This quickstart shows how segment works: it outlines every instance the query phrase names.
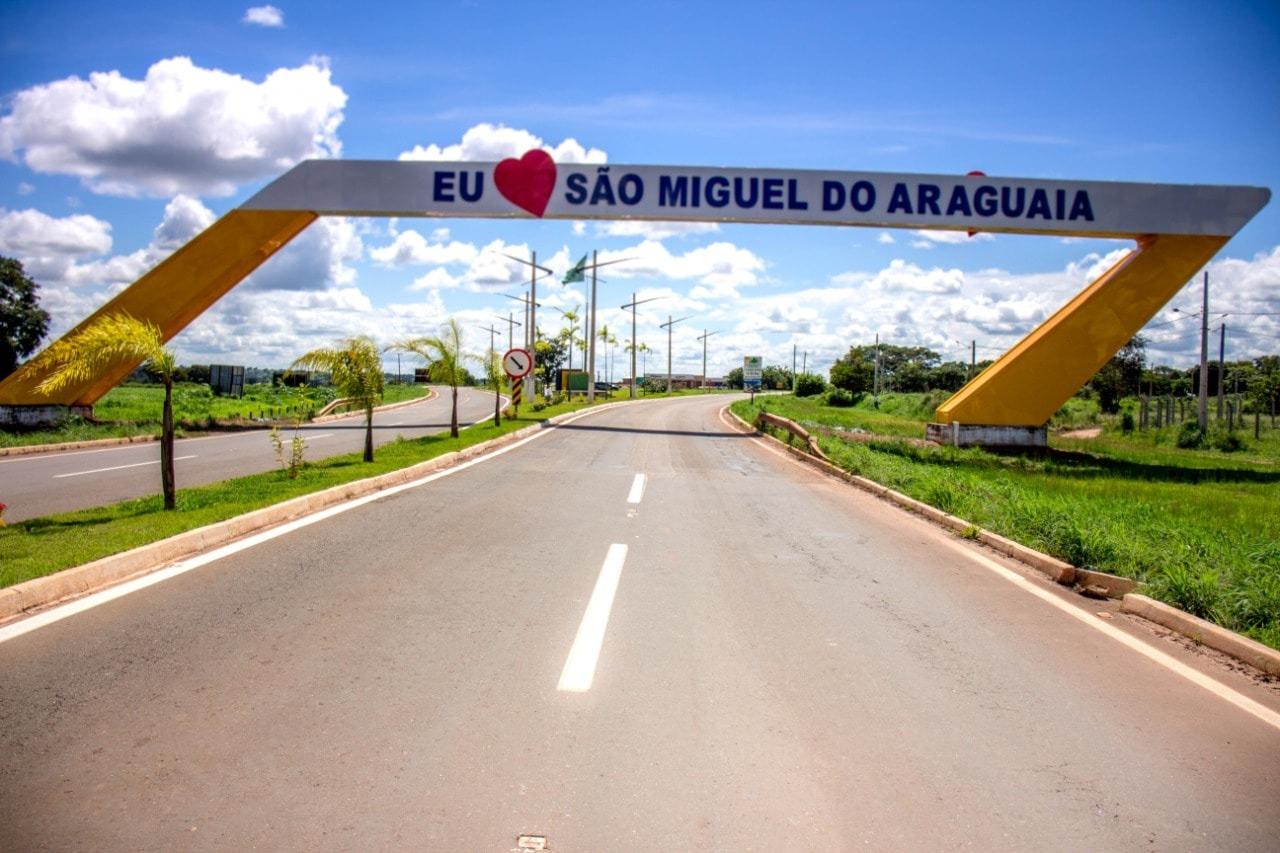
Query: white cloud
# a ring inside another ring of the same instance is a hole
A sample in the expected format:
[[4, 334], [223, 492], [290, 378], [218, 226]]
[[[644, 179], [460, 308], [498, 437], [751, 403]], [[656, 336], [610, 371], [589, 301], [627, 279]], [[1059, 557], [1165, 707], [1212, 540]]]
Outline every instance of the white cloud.
[[877, 243], [889, 245], [890, 244], [894, 244], [896, 241], [892, 234], [886, 231], [881, 231], [877, 236], [876, 241]]
[[38, 173], [75, 175], [94, 192], [126, 196], [171, 196], [181, 193], [226, 196], [243, 183], [277, 175], [304, 158], [339, 156], [342, 148], [337, 133], [347, 96], [332, 80], [326, 61], [316, 59], [296, 68], [278, 68], [259, 83], [223, 71], [198, 67], [188, 57], [175, 57], [152, 64], [142, 80], [129, 79], [117, 71], [92, 73], [88, 80], [72, 77], [22, 90], [11, 98], [11, 111], [0, 119], [0, 156], [21, 162]]
[[272, 5], [266, 5], [248, 8], [241, 20], [244, 24], [275, 28], [280, 28], [284, 26], [284, 15], [282, 10]]
[[646, 240], [634, 247], [601, 253], [600, 261], [628, 259], [611, 268], [610, 276], [616, 278], [649, 277], [698, 281], [689, 294], [693, 299], [737, 298], [739, 287], [757, 285], [766, 265], [763, 259], [751, 251], [729, 242], [720, 241], [679, 254], [672, 254], [661, 242]]
[[482, 123], [469, 128], [463, 135], [460, 143], [441, 146], [433, 143], [426, 146], [416, 145], [411, 149], [400, 153], [398, 160], [450, 161], [494, 161], [520, 156], [533, 148], [540, 148], [548, 152], [557, 163], [603, 163], [607, 161], [607, 152], [596, 148], [586, 148], [573, 138], [568, 138], [553, 146], [547, 144], [539, 137], [526, 130], [487, 123]]
[[31, 194], [35, 191], [36, 187], [32, 184], [23, 180], [17, 186], [17, 191], [19, 195], [27, 195]]
[[912, 242], [912, 248], [931, 249], [935, 244], [952, 245], [963, 245], [978, 242], [988, 242], [994, 240], [994, 235], [986, 232], [978, 232], [970, 236], [966, 231], [934, 230], [917, 229], [911, 232], [920, 239]]
[[434, 240], [440, 231], [444, 231], [443, 238], [448, 239], [448, 229], [437, 229], [430, 240], [417, 231], [411, 229], [396, 233], [392, 244], [370, 250], [370, 257], [379, 263], [389, 266], [400, 266], [408, 264], [431, 265], [463, 264], [473, 262], [480, 251], [473, 245], [457, 241], [446, 242]]
[[70, 258], [103, 254], [111, 249], [111, 224], [84, 213], [57, 219], [33, 208], [19, 211], [0, 211], [0, 254], [19, 257], [26, 263], [31, 259], [50, 256]]
[[303, 291], [320, 291], [338, 285], [349, 285], [355, 281], [357, 272], [349, 263], [360, 259], [364, 252], [363, 242], [353, 220], [345, 217], [321, 217], [264, 264], [240, 285], [241, 289]]

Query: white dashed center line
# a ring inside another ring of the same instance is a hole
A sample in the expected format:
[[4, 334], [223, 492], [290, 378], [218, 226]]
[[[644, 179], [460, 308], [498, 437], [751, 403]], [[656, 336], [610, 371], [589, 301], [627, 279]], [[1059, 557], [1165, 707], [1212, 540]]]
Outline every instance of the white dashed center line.
[[[55, 479], [62, 478], [66, 478], [125, 469], [129, 468], [145, 466], [155, 464], [160, 464], [160, 459], [143, 462], [95, 469], [85, 471], [53, 475]], [[175, 457], [175, 461], [185, 460], [198, 457], [196, 454]]]
[[566, 692], [586, 692], [591, 688], [598, 659], [628, 548], [623, 544], [611, 544], [561, 675], [557, 689]]
[[631, 504], [639, 504], [642, 499], [646, 483], [646, 475], [642, 473], [637, 473], [633, 481], [627, 500]]

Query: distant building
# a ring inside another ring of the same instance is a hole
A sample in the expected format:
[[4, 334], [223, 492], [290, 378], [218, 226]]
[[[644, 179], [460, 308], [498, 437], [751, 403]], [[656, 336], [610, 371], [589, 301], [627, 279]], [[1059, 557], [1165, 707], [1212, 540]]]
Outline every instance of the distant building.
[[[704, 387], [703, 376], [699, 374], [673, 374], [671, 376], [671, 386], [674, 391]], [[639, 378], [641, 384], [652, 383], [666, 386], [668, 374], [662, 373], [652, 373]], [[708, 376], [704, 385], [709, 388], [727, 388], [725, 378]], [[629, 386], [631, 381], [629, 377], [621, 381], [623, 387]]]

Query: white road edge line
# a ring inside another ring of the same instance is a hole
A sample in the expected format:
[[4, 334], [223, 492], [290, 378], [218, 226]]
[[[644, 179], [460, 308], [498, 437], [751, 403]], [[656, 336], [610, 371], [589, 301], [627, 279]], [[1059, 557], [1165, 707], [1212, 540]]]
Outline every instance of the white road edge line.
[[[554, 432], [553, 428], [544, 430], [483, 455], [438, 472], [330, 507], [312, 514], [263, 531], [126, 582], [49, 609], [0, 628], [0, 644], [7, 641], [182, 574], [321, 521], [380, 499], [436, 481], [497, 457]], [[602, 409], [587, 409], [560, 423], [566, 423], [597, 413]]]
[[[85, 471], [53, 475], [53, 479], [67, 478], [144, 466], [156, 464], [160, 464], [160, 459], [141, 462], [89, 470]], [[195, 454], [174, 457], [174, 461], [187, 460], [185, 459], [198, 458]]]
[[595, 671], [628, 548], [625, 544], [616, 544], [610, 546], [560, 677], [557, 690], [567, 692], [588, 692], [592, 685]]
[[[1275, 728], [1280, 731], [1280, 714], [1253, 700], [1228, 686], [1142, 641], [1100, 620], [1076, 606], [1039, 587], [1020, 575], [940, 530], [933, 529], [933, 533], [946, 545], [971, 561], [995, 573], [1000, 577], [1154, 662]], [[775, 449], [759, 439], [752, 437], [751, 441], [767, 451], [788, 461], [817, 476], [823, 476], [807, 465]], [[721, 420], [735, 428], [739, 426], [725, 418], [726, 407], [720, 410]]]
[[628, 504], [639, 504], [642, 499], [647, 479], [645, 474], [641, 473], [637, 473], [634, 478], [627, 500]]

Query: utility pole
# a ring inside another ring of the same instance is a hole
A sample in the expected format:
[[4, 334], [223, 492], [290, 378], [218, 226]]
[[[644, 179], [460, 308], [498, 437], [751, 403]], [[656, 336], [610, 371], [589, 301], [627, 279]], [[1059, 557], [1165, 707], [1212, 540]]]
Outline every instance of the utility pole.
[[793, 361], [792, 365], [793, 383], [792, 391], [794, 395], [797, 386], [796, 384], [797, 352], [797, 345], [793, 342]]
[[668, 328], [668, 371], [667, 392], [669, 395], [672, 391], [672, 331], [674, 324], [689, 319], [688, 317], [682, 318], [678, 320], [671, 319], [670, 313], [668, 323], [660, 324], [660, 328]]
[[873, 404], [878, 410], [879, 379], [880, 359], [880, 345], [879, 336], [877, 332], [876, 337], [873, 376]]
[[509, 312], [508, 316], [505, 318], [498, 316], [495, 317], [496, 320], [507, 323], [509, 328], [509, 337], [508, 350], [514, 349], [513, 336], [514, 327], [519, 326], [523, 327], [519, 321], [514, 321], [513, 312]]
[[1224, 359], [1225, 351], [1225, 338], [1226, 326], [1225, 321], [1221, 324], [1220, 333], [1220, 347], [1217, 377], [1217, 419], [1220, 421], [1223, 417], [1223, 409], [1225, 393], [1224, 381], [1225, 375], [1225, 363]]
[[642, 300], [637, 300], [635, 291], [631, 302], [620, 307], [624, 310], [631, 308], [632, 317], [631, 355], [630, 364], [631, 377], [630, 390], [630, 399], [635, 399], [637, 395], [636, 386], [637, 377], [636, 368], [636, 351], [638, 346], [637, 337], [637, 320], [636, 307], [641, 304], [657, 300], [664, 297], [653, 297]]
[[968, 379], [971, 379], [976, 371], [976, 339], [971, 342], [971, 361]]
[[[531, 251], [531, 259], [527, 260], [503, 253], [503, 256], [530, 267], [530, 288], [528, 306], [528, 324], [526, 330], [526, 340], [530, 355], [536, 359], [537, 326], [536, 322], [537, 294], [536, 284], [539, 271], [552, 276], [552, 270], [537, 263], [537, 251]], [[531, 400], [535, 392], [534, 377], [534, 371], [526, 375], [524, 382], [524, 389], [526, 397]]]
[[1209, 305], [1209, 279], [1207, 269], [1204, 274], [1202, 321], [1201, 326], [1201, 342], [1200, 375], [1198, 402], [1198, 426], [1202, 434], [1208, 430], [1208, 413], [1207, 409], [1208, 387], [1208, 327]]
[[[589, 268], [591, 272], [591, 289], [589, 317], [587, 319], [587, 337], [588, 347], [586, 355], [586, 368], [588, 376], [587, 400], [589, 404], [594, 402], [595, 394], [595, 364], [596, 348], [595, 339], [597, 308], [597, 274], [598, 268], [630, 260], [633, 258], [622, 258], [600, 263], [597, 250], [592, 250], [592, 263], [579, 268], [575, 267], [571, 272], [584, 272]], [[580, 278], [572, 278], [575, 283]]]
[[801, 371], [803, 373], [807, 373], [807, 351], [804, 351], [803, 355]]
[[704, 327], [704, 334], [697, 339], [703, 342], [702, 386], [702, 390], [707, 390], [707, 377], [706, 373], [707, 367], [707, 339], [711, 336], [718, 333], [718, 331], [707, 331]]

